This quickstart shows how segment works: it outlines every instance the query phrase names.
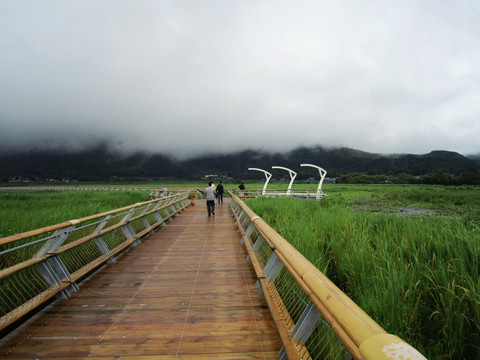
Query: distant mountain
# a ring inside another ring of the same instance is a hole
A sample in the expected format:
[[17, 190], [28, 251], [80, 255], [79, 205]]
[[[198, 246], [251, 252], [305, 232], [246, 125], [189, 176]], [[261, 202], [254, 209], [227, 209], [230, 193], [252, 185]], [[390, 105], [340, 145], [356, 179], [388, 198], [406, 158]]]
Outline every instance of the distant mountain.
[[423, 155], [403, 154], [389, 155], [375, 154], [348, 148], [301, 147], [285, 153], [272, 153], [256, 150], [248, 150], [227, 154], [211, 154], [184, 160], [176, 160], [166, 155], [137, 152], [129, 155], [121, 155], [113, 152], [103, 143], [93, 148], [78, 152], [70, 152], [65, 150], [33, 151], [22, 153], [0, 155], [0, 181], [7, 181], [12, 178], [26, 178], [35, 180], [56, 179], [71, 179], [89, 181], [120, 179], [128, 180], [145, 178], [198, 179], [210, 174], [232, 177], [236, 179], [258, 179], [260, 173], [248, 171], [249, 167], [261, 168], [271, 172], [277, 178], [288, 177], [288, 173], [278, 170], [272, 170], [272, 166], [283, 166], [298, 172], [298, 180], [317, 175], [309, 168], [299, 167], [303, 162], [317, 165], [328, 171], [328, 176], [339, 176], [351, 173], [364, 173], [370, 175], [392, 175], [405, 174], [415, 176], [420, 176], [439, 170], [455, 175], [470, 172], [477, 172], [480, 168], [480, 156], [469, 158], [455, 152], [445, 151], [434, 151]]
[[479, 154], [473, 155], [469, 155], [466, 157], [474, 161], [480, 165], [480, 152]]
[[[228, 174], [245, 179], [258, 177], [258, 173], [248, 171], [249, 167], [261, 168], [271, 172], [272, 166], [283, 166], [298, 172], [298, 178], [312, 176], [312, 169], [299, 167], [303, 162], [317, 165], [327, 170], [329, 176], [337, 176], [354, 172], [366, 173], [371, 175], [382, 174], [393, 175], [402, 173], [417, 176], [423, 175], [438, 170], [442, 170], [448, 173], [457, 175], [464, 172], [475, 171], [480, 168], [480, 164], [457, 153], [446, 151], [433, 151], [424, 155], [387, 155], [375, 154], [347, 148], [328, 149], [318, 146], [316, 147], [302, 147], [286, 153], [269, 153], [250, 150], [228, 155], [205, 156], [184, 161], [181, 166], [188, 169], [195, 169], [200, 173], [207, 171], [223, 174]], [[283, 172], [279, 176], [289, 175]]]

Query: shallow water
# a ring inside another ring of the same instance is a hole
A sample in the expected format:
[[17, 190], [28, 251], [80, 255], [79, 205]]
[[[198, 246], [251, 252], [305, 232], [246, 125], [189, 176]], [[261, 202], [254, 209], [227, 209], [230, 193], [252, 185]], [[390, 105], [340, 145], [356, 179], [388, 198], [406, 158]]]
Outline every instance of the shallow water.
[[404, 207], [392, 212], [399, 215], [412, 216], [424, 216], [435, 215], [436, 213], [434, 210], [416, 207]]

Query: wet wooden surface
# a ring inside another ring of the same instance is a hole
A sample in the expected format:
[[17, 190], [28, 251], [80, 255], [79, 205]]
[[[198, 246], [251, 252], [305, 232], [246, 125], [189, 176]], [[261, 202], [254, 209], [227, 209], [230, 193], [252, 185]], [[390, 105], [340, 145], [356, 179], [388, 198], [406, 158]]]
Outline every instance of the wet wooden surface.
[[197, 200], [195, 206], [189, 208], [160, 230], [122, 256], [115, 264], [106, 266], [80, 284], [80, 291], [67, 300], [54, 302], [17, 329], [0, 340], [0, 359], [96, 358], [197, 359], [275, 359], [282, 346], [278, 334], [263, 296], [257, 294], [254, 273], [231, 216], [227, 204], [216, 205], [216, 217], [208, 217], [204, 200]]

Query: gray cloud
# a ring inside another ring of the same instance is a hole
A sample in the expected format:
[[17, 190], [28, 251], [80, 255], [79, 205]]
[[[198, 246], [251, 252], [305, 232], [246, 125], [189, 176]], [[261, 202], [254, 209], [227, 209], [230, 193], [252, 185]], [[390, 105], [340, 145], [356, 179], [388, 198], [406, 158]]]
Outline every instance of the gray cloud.
[[466, 154], [479, 152], [480, 114], [480, 22], [480, 5], [473, 1], [446, 2], [380, 1], [338, 3], [322, 1], [209, 1], [48, 1], [3, 0], [0, 5], [0, 140], [4, 147], [20, 148], [66, 146], [76, 149], [102, 139], [110, 141], [120, 149], [169, 152], [181, 157], [208, 151], [233, 151], [249, 147], [277, 150], [287, 150], [299, 145], [347, 146], [373, 152], [427, 152], [434, 149], [454, 150]]

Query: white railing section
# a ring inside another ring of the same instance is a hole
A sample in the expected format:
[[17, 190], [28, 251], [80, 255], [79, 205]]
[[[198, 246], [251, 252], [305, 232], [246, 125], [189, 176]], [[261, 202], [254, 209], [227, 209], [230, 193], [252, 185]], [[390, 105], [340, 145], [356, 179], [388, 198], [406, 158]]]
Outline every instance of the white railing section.
[[264, 295], [273, 317], [284, 346], [278, 355], [280, 359], [352, 359], [379, 360], [393, 359], [426, 360], [419, 352], [398, 337], [387, 333], [357, 305], [280, 235], [258, 216], [238, 197], [231, 192], [232, 198], [230, 208], [242, 235], [242, 241], [245, 245], [258, 279], [257, 286]]
[[131, 246], [136, 246], [144, 237], [171, 220], [190, 205], [189, 192], [184, 192], [166, 197], [139, 203], [118, 209], [7, 237], [0, 239], [0, 331], [53, 297], [68, 298], [71, 293], [78, 290], [78, 281], [94, 270], [108, 262], [113, 263], [119, 255]]

